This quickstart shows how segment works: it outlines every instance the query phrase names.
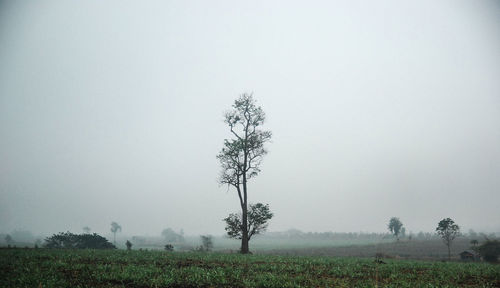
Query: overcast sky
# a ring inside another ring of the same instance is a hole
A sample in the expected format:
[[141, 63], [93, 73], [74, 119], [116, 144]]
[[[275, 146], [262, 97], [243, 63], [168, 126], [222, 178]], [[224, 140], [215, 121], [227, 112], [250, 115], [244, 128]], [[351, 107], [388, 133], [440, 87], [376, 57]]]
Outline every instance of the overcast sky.
[[223, 217], [239, 210], [237, 194], [216, 182], [221, 167], [215, 157], [230, 134], [222, 116], [239, 94], [251, 91], [268, 116], [264, 128], [271, 130], [274, 137], [262, 165], [262, 173], [249, 184], [249, 201], [268, 203], [275, 214], [268, 229], [277, 232], [294, 227], [306, 231], [348, 231], [385, 232], [390, 217], [399, 216], [408, 231], [433, 231], [441, 218], [452, 217], [462, 228], [500, 232], [500, 1], [96, 1], [0, 1], [0, 233], [25, 228], [37, 233], [80, 232], [84, 225], [99, 233], [108, 233], [111, 220], [122, 224], [123, 233], [157, 235], [166, 227], [183, 228], [186, 234], [211, 233], [219, 236], [224, 233]]

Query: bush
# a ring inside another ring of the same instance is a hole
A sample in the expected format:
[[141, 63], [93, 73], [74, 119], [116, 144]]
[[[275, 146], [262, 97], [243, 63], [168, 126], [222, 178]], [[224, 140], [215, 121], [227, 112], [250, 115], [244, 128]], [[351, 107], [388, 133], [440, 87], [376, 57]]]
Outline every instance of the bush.
[[126, 244], [127, 250], [130, 251], [133, 245], [128, 239], [126, 242]]
[[45, 238], [45, 243], [44, 247], [48, 248], [61, 249], [63, 248], [68, 249], [115, 249], [116, 247], [112, 244], [105, 238], [95, 233], [93, 234], [74, 234], [69, 232], [61, 233]]
[[166, 244], [164, 248], [166, 251], [170, 252], [174, 251], [174, 249], [173, 245], [169, 244]]
[[500, 254], [500, 241], [498, 240], [487, 240], [487, 241], [478, 247], [478, 251], [485, 261], [490, 262], [498, 262], [498, 257]]

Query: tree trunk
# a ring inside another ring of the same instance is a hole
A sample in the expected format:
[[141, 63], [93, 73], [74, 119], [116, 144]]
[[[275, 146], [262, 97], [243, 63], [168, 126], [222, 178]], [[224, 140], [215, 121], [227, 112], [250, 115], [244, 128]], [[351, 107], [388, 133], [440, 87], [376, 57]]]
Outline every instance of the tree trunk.
[[[247, 193], [247, 186], [246, 184], [247, 180], [246, 175], [246, 171], [243, 175], [243, 196], [242, 217], [242, 236], [241, 251], [239, 251], [243, 254], [248, 254], [249, 252], [249, 248], [248, 227], [248, 214]], [[246, 153], [245, 156], [245, 164], [247, 159]], [[245, 165], [245, 170], [246, 168], [246, 164]]]
[[449, 244], [447, 245], [448, 249], [448, 260], [451, 260], [451, 254], [450, 245]]
[[247, 208], [245, 204], [243, 208], [242, 206], [242, 234], [241, 251], [239, 251], [243, 254], [248, 254], [249, 252], [249, 248], [248, 229], [247, 212]]

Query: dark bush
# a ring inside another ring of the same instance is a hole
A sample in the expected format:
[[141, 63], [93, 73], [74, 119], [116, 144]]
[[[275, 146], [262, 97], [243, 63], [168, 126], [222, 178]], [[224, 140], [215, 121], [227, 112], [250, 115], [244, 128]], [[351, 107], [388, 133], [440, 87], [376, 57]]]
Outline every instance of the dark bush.
[[498, 240], [488, 240], [478, 247], [478, 251], [485, 261], [490, 262], [498, 262], [498, 257], [500, 254], [500, 241]]
[[61, 232], [45, 239], [45, 243], [44, 247], [48, 248], [63, 249], [61, 248], [70, 249], [115, 249], [116, 247], [112, 244], [105, 238], [95, 233], [93, 234], [75, 234], [68, 232]]

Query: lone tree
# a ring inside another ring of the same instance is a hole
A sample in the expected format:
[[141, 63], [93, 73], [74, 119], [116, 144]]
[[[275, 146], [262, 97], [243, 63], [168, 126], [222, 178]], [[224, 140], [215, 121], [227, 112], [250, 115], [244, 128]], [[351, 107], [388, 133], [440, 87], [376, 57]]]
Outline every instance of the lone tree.
[[85, 234], [89, 234], [91, 230], [91, 228], [87, 226], [86, 226], [82, 228]]
[[401, 233], [403, 225], [399, 218], [395, 217], [392, 217], [389, 222], [388, 227], [389, 230], [397, 239], [399, 242], [399, 234]]
[[128, 239], [126, 242], [126, 247], [128, 251], [130, 251], [133, 245]]
[[[248, 211], [248, 242], [253, 235], [259, 234], [263, 232], [267, 229], [268, 224], [267, 222], [273, 217], [273, 213], [270, 212], [269, 205], [265, 205], [261, 203], [255, 204], [250, 204], [250, 208]], [[230, 238], [243, 239], [242, 220], [239, 214], [233, 213], [223, 220], [226, 222], [226, 229], [227, 233]]]
[[213, 243], [212, 236], [210, 235], [201, 235], [200, 237], [202, 244], [200, 247], [200, 250], [203, 251], [210, 252], [213, 248]]
[[224, 146], [217, 156], [222, 166], [222, 170], [219, 181], [222, 184], [235, 187], [238, 194], [241, 208], [241, 225], [239, 229], [241, 233], [241, 253], [245, 254], [249, 252], [249, 236], [248, 207], [248, 193], [247, 184], [248, 180], [258, 175], [263, 157], [267, 152], [263, 145], [271, 139], [271, 132], [258, 129], [265, 122], [265, 114], [261, 107], [257, 106], [251, 94], [244, 93], [232, 105], [233, 109], [225, 114], [225, 118], [224, 122], [228, 125], [234, 138], [224, 140]]
[[4, 239], [5, 239], [5, 242], [10, 245], [13, 241], [13, 239], [11, 235], [7, 234]]
[[448, 258], [450, 261], [451, 257], [451, 252], [450, 248], [453, 240], [458, 236], [460, 235], [460, 229], [458, 225], [450, 218], [445, 218], [439, 222], [437, 227], [436, 230], [437, 233], [443, 240], [448, 249]]
[[116, 245], [116, 233], [120, 231], [121, 233], [122, 228], [118, 223], [114, 222], [111, 223], [111, 227], [110, 231], [114, 234], [114, 245]]

